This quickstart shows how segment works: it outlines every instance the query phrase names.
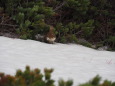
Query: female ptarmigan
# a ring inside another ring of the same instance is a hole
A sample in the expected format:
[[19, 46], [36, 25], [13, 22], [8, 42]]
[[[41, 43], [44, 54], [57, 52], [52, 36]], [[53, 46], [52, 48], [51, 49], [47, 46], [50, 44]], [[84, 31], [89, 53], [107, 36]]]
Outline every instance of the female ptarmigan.
[[48, 43], [54, 43], [56, 39], [56, 37], [54, 31], [54, 27], [52, 26], [51, 25], [48, 33], [47, 33], [45, 38]]

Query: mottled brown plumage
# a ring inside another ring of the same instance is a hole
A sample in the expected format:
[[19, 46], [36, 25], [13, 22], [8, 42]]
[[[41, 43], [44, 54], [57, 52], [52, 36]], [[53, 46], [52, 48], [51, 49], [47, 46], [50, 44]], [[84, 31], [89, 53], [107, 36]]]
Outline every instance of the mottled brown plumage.
[[55, 43], [53, 42], [57, 39], [56, 38], [54, 31], [54, 27], [52, 26], [51, 25], [49, 31], [46, 35], [46, 41], [50, 43]]

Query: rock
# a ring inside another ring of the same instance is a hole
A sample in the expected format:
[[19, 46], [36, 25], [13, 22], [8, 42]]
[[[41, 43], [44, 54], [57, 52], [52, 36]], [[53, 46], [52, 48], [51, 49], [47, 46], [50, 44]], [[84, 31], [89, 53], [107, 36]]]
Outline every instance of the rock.
[[107, 46], [101, 46], [103, 47], [99, 47], [98, 50], [108, 50], [109, 47]]
[[36, 40], [43, 42], [45, 41], [45, 36], [41, 35], [42, 34], [39, 34], [35, 35]]
[[89, 42], [84, 39], [82, 37], [81, 40], [79, 37], [78, 42], [81, 43], [86, 43]]

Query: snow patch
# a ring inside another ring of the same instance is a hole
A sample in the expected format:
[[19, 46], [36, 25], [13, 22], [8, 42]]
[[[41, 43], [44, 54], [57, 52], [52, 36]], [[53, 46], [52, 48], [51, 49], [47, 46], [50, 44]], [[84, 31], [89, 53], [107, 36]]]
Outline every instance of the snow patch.
[[77, 84], [83, 83], [87, 81], [92, 78], [98, 74], [104, 79], [115, 81], [115, 52], [105, 51], [100, 51], [85, 47], [81, 45], [73, 44], [59, 44], [61, 43], [50, 44], [42, 43], [37, 41], [29, 40], [13, 39], [0, 36], [0, 72], [5, 72], [6, 74], [10, 74], [14, 75], [16, 70], [19, 69], [25, 70], [24, 69], [26, 65], [30, 65], [31, 69], [35, 68], [39, 68], [43, 70], [45, 67], [50, 68], [54, 68], [54, 71], [52, 77], [53, 79], [57, 80], [60, 78], [62, 78], [66, 80], [70, 78], [74, 80], [74, 86], [79, 85]]

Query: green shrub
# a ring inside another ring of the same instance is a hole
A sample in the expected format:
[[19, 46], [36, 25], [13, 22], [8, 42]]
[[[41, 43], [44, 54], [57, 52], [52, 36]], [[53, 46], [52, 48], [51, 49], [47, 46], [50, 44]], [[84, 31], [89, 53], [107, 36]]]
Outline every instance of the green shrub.
[[78, 43], [84, 46], [92, 48], [92, 44], [88, 42], [80, 42], [82, 43]]
[[[103, 41], [105, 43], [101, 43], [105, 46], [109, 46], [110, 48], [114, 48], [115, 46], [114, 39], [115, 33], [114, 35], [115, 29], [115, 9], [115, 1], [113, 0], [67, 0], [0, 0], [0, 10], [0, 27], [3, 27], [4, 26], [8, 28], [12, 28], [12, 22], [16, 22], [14, 23], [19, 27], [15, 27], [16, 30], [20, 36], [20, 38], [27, 39], [35, 39], [35, 35], [37, 34], [46, 35], [46, 34], [49, 30], [49, 25], [53, 26], [55, 29], [56, 38], [57, 42], [65, 43], [72, 42], [76, 43], [78, 38], [82, 38], [93, 43], [99, 43]], [[6, 17], [2, 14], [9, 15], [10, 17], [9, 19], [5, 18]], [[9, 21], [10, 18], [14, 20]], [[7, 26], [10, 24], [11, 24], [9, 27]], [[8, 19], [8, 23], [7, 21]]]
[[[26, 66], [25, 70], [23, 71], [19, 69], [14, 76], [8, 75], [3, 74], [5, 73], [0, 73], [0, 86], [57, 86], [53, 83], [55, 82], [52, 78], [51, 80], [51, 75], [53, 71], [53, 69], [49, 69], [45, 68], [44, 71], [44, 73], [41, 73], [40, 69], [37, 68], [33, 70], [31, 70], [29, 66]], [[90, 81], [83, 84], [78, 85], [80, 86], [115, 86], [115, 82], [113, 82], [106, 80], [104, 82], [100, 83], [101, 77], [97, 75], [96, 77], [95, 77], [91, 80]], [[73, 80], [69, 80], [65, 81], [62, 79], [61, 78], [58, 82], [58, 86], [73, 86]]]
[[61, 36], [60, 42], [63, 43], [67, 43], [67, 40], [65, 36], [63, 36], [62, 38]]
[[100, 83], [101, 78], [98, 74], [97, 76], [93, 78], [93, 79], [88, 82], [87, 82], [84, 84], [78, 85], [81, 86], [114, 86], [115, 84], [115, 82], [113, 82], [106, 80], [104, 82]]
[[110, 42], [114, 44], [115, 44], [115, 36], [110, 36], [108, 40], [108, 42]]
[[[30, 38], [31, 40], [34, 34], [35, 37], [35, 34], [42, 34], [47, 33], [45, 32], [49, 30], [48, 29], [44, 27], [48, 26], [47, 27], [49, 26], [45, 23], [44, 19], [53, 15], [54, 13], [51, 7], [48, 7], [43, 4], [46, 4], [42, 1], [37, 0], [33, 1], [27, 0], [28, 1], [18, 0], [8, 0], [3, 2], [5, 5], [4, 9], [5, 8], [6, 8], [5, 10], [12, 18], [12, 19], [16, 21], [16, 22], [19, 26], [18, 34], [20, 35], [20, 38], [26, 39]], [[29, 27], [33, 27], [34, 29], [31, 30]]]
[[59, 86], [72, 86], [73, 84], [73, 80], [63, 81], [65, 80], [61, 79], [58, 81]]
[[85, 16], [88, 10], [90, 4], [90, 0], [66, 0], [67, 2], [66, 6], [65, 4], [66, 10], [67, 8], [69, 12], [70, 10], [71, 8], [71, 18], [75, 19], [79, 19]]
[[78, 39], [77, 39], [76, 35], [72, 34], [70, 35], [68, 35], [67, 38], [68, 42], [74, 43], [78, 43]]
[[94, 25], [94, 20], [87, 20], [89, 21], [83, 24], [84, 23], [79, 24], [81, 25], [81, 29], [82, 29], [84, 34], [82, 34], [86, 37], [90, 36], [92, 33], [94, 28], [93, 23]]
[[106, 40], [105, 41], [108, 45], [110, 48], [107, 50], [114, 51], [115, 49], [115, 36], [108, 36], [110, 37]]
[[[15, 76], [5, 75], [2, 73], [0, 73], [0, 86], [54, 86], [54, 80], [51, 79], [51, 74], [53, 71], [53, 69], [44, 69], [44, 73], [46, 73], [44, 75], [41, 73], [39, 69], [31, 70], [29, 66], [26, 66], [26, 69], [24, 71], [18, 70], [17, 71]], [[45, 79], [42, 78], [46, 77], [45, 78]]]
[[84, 39], [80, 39], [79, 38], [78, 43], [84, 46], [92, 48], [92, 44]]

